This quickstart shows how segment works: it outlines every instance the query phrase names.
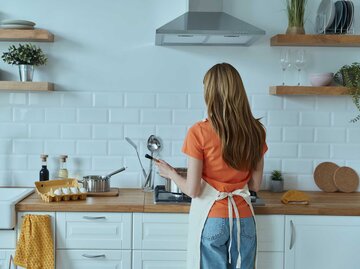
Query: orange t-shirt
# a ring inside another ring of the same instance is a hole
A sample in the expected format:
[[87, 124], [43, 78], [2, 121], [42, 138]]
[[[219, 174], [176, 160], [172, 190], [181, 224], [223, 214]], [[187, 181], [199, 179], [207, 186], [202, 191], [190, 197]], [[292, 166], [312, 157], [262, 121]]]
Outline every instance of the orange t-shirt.
[[[185, 139], [182, 150], [187, 155], [197, 159], [203, 160], [203, 165], [202, 178], [209, 184], [219, 191], [226, 192], [231, 192], [237, 189], [241, 189], [247, 184], [251, 177], [251, 171], [241, 171], [234, 169], [226, 164], [222, 158], [221, 143], [220, 139], [208, 120], [205, 120], [194, 124], [189, 130]], [[215, 202], [207, 216], [213, 218], [228, 218], [228, 202], [226, 198]], [[250, 217], [252, 214], [250, 208], [241, 196], [234, 196], [235, 201], [239, 212], [241, 218]], [[264, 147], [264, 154], [267, 150], [267, 146], [265, 142]]]

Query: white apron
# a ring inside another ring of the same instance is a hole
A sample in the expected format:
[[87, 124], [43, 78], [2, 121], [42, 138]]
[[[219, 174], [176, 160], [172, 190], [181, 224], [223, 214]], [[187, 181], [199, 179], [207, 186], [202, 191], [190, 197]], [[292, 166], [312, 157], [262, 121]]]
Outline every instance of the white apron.
[[240, 239], [240, 219], [237, 207], [235, 202], [233, 196], [237, 195], [242, 196], [251, 209], [253, 217], [254, 215], [253, 208], [251, 202], [250, 193], [247, 184], [243, 189], [239, 189], [232, 192], [231, 193], [221, 192], [217, 190], [207, 183], [206, 181], [202, 180], [201, 185], [201, 192], [199, 196], [192, 199], [189, 217], [189, 227], [187, 249], [187, 269], [200, 269], [200, 253], [201, 237], [203, 228], [209, 212], [214, 202], [228, 197], [229, 220], [230, 228], [229, 262], [231, 262], [231, 257], [230, 253], [233, 225], [233, 208], [236, 216], [237, 234], [237, 246], [239, 253], [237, 260], [237, 268], [241, 268]]

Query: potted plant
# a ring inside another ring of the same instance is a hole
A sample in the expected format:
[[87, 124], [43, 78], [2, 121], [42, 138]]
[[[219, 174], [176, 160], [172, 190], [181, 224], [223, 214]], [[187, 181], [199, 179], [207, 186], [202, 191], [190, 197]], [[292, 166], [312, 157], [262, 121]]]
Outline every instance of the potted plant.
[[271, 178], [270, 190], [273, 192], [283, 192], [284, 188], [284, 180], [281, 171], [277, 170], [274, 170], [271, 174], [270, 180]]
[[[349, 89], [349, 93], [352, 98], [352, 100], [357, 109], [360, 111], [360, 63], [356, 62], [352, 63], [354, 64], [349, 65], [345, 65], [342, 67], [340, 69], [334, 76], [334, 80], [336, 83], [346, 87]], [[359, 114], [354, 118], [349, 121], [354, 123], [360, 120], [360, 114]]]
[[14, 45], [11, 45], [8, 50], [8, 52], [4, 52], [2, 56], [3, 61], [6, 63], [19, 66], [20, 81], [32, 81], [33, 78], [34, 66], [38, 66], [45, 65], [47, 61], [47, 57], [46, 57], [41, 49], [32, 44], [28, 43], [29, 44], [19, 44], [18, 48]]
[[286, 34], [305, 34], [304, 25], [304, 17], [307, 0], [286, 0], [287, 6], [288, 23], [288, 27], [286, 31]]

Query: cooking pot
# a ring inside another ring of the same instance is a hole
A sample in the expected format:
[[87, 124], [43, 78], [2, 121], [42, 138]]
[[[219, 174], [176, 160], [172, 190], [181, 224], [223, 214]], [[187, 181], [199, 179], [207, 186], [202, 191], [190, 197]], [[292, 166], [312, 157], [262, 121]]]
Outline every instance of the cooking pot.
[[[164, 179], [166, 180], [165, 185], [165, 191], [176, 193], [182, 193], [181, 189], [177, 186], [175, 182], [169, 179]], [[187, 168], [175, 168], [176, 172], [180, 175], [186, 179], [187, 177]]]
[[85, 176], [84, 175], [83, 180], [79, 180], [80, 183], [82, 183], [84, 188], [89, 192], [109, 192], [110, 190], [110, 177], [125, 170], [127, 168], [125, 167], [124, 167], [111, 173], [105, 176], [95, 175], [91, 175]]

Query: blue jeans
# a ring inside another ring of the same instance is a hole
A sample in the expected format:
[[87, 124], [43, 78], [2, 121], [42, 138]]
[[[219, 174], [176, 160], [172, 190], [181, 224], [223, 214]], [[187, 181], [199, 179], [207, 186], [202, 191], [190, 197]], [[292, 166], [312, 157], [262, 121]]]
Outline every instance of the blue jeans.
[[[205, 223], [202, 234], [201, 241], [201, 269], [236, 269], [236, 261], [238, 256], [237, 245], [237, 234], [236, 219], [234, 219], [233, 233], [232, 235], [231, 258], [231, 265], [228, 261], [228, 250], [230, 238], [229, 222], [228, 218], [208, 218]], [[240, 239], [241, 269], [254, 269], [255, 264], [256, 246], [256, 231], [254, 217], [240, 218], [241, 235]]]

